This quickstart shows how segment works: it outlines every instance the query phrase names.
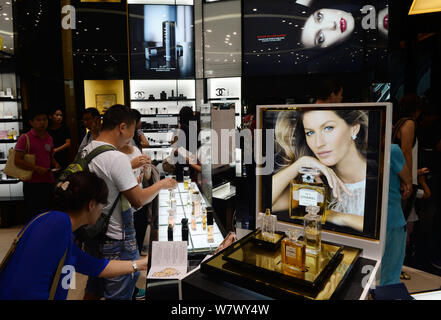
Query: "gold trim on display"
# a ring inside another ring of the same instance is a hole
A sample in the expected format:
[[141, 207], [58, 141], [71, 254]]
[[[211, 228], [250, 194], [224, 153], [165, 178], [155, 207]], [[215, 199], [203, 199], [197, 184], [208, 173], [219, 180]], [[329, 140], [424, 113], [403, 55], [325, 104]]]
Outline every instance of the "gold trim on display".
[[412, 15], [428, 13], [439, 12], [441, 11], [441, 1], [439, 0], [414, 0], [409, 11], [408, 15]]

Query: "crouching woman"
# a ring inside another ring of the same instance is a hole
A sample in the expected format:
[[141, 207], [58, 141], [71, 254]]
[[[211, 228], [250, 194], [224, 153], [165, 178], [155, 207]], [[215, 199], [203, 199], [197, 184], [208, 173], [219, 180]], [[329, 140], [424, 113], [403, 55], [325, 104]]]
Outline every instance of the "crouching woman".
[[74, 242], [74, 236], [73, 232], [83, 225], [96, 223], [107, 201], [108, 189], [104, 180], [89, 172], [78, 172], [69, 176], [66, 182], [60, 184], [56, 187], [53, 206], [55, 210], [43, 213], [33, 220], [20, 231], [15, 249], [4, 260], [0, 268], [0, 300], [45, 300], [50, 299], [65, 300], [67, 296], [70, 282], [74, 275], [73, 271], [86, 275], [96, 277], [110, 278], [133, 273], [147, 268], [148, 257], [135, 261], [128, 261], [97, 259], [82, 251]]

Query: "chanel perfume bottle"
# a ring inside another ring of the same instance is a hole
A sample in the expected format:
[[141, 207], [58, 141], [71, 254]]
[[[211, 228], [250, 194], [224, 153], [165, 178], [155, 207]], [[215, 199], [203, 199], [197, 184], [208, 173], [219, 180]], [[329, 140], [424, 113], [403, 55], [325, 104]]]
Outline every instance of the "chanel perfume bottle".
[[192, 211], [193, 215], [197, 218], [199, 218], [201, 213], [201, 202], [200, 195], [198, 191], [194, 191], [191, 195], [192, 201]]
[[304, 218], [304, 232], [306, 245], [306, 249], [307, 253], [315, 255], [319, 255], [321, 248], [321, 235], [322, 229], [321, 218], [318, 214], [321, 208], [317, 206], [308, 206], [306, 209], [308, 213]]
[[271, 213], [270, 209], [266, 209], [266, 211], [262, 218], [262, 226], [261, 228], [262, 232], [262, 236], [265, 241], [273, 242], [275, 238], [275, 232], [277, 220], [277, 218], [275, 215], [271, 215]]
[[306, 213], [306, 206], [318, 206], [320, 210], [318, 214], [321, 216], [323, 224], [326, 220], [325, 214], [326, 206], [326, 199], [327, 187], [322, 183], [316, 181], [319, 176], [320, 174], [319, 169], [303, 167], [299, 170], [299, 174], [295, 180], [291, 181], [290, 186], [290, 199], [289, 214], [291, 219], [303, 219]]
[[203, 230], [206, 230], [207, 228], [207, 210], [205, 206], [202, 209], [202, 226]]
[[191, 182], [190, 178], [189, 167], [184, 167], [183, 172], [184, 188], [185, 190], [189, 190], [189, 183]]
[[282, 240], [281, 249], [282, 264], [282, 268], [287, 271], [304, 271], [305, 269], [306, 254], [305, 251], [306, 246], [304, 242], [298, 239], [301, 235], [301, 231], [294, 230], [290, 230], [285, 232], [287, 237]]

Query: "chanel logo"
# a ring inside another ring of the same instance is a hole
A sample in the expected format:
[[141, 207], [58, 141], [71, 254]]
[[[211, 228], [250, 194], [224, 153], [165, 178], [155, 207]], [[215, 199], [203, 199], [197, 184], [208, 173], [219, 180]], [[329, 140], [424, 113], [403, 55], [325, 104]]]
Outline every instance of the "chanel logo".
[[139, 99], [144, 99], [145, 95], [146, 94], [142, 91], [136, 91], [135, 94], [136, 98]]
[[313, 176], [311, 175], [305, 174], [307, 175], [303, 175], [302, 177], [304, 182], [310, 183], [315, 182], [315, 180]]
[[216, 96], [223, 96], [225, 91], [227, 90], [224, 88], [217, 88], [216, 91], [217, 91]]

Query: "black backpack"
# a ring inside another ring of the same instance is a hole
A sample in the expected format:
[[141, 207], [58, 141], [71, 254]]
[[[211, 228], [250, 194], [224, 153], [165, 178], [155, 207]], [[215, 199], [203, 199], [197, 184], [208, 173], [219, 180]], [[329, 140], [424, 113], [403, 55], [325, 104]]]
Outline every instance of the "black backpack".
[[64, 182], [70, 174], [77, 172], [85, 171], [89, 171], [88, 165], [95, 157], [104, 152], [117, 150], [116, 148], [110, 145], [103, 145], [94, 149], [88, 154], [83, 158], [79, 155], [75, 158], [73, 162], [66, 167], [60, 174], [57, 179], [57, 184], [60, 182]]
[[[121, 197], [121, 193], [119, 193], [112, 206], [111, 210], [106, 214], [102, 213], [94, 225], [86, 225], [81, 227], [75, 232], [76, 242], [79, 246], [84, 248], [89, 254], [98, 258], [102, 258], [102, 245], [104, 242], [110, 219], [113, 212]], [[94, 149], [84, 157], [78, 156], [75, 159], [67, 168], [62, 171], [57, 180], [57, 182], [64, 182], [70, 174], [82, 171], [89, 171], [89, 164], [95, 157], [104, 152], [117, 150], [116, 148], [110, 145], [103, 145]]]

